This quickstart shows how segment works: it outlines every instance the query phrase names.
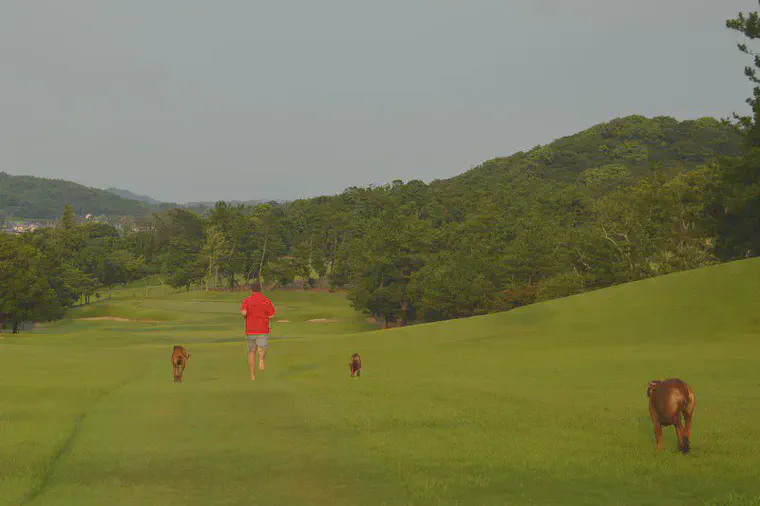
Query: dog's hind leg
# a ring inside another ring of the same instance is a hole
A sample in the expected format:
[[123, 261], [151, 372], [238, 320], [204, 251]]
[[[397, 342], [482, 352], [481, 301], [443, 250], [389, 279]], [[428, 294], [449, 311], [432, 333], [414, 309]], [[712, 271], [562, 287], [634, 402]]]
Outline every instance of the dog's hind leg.
[[681, 417], [681, 413], [677, 411], [677, 413], [673, 420], [672, 419], [672, 424], [675, 430], [677, 441], [677, 447], [679, 451], [684, 451], [683, 442], [683, 427]]
[[690, 450], [691, 430], [691, 426], [695, 408], [695, 402], [692, 394], [692, 401], [690, 405], [685, 409], [683, 413], [684, 419], [685, 443]]
[[678, 412], [675, 425], [678, 442], [678, 447], [681, 452], [685, 454], [688, 454], [690, 450], [690, 443], [686, 428], [682, 425], [681, 414]]
[[654, 429], [657, 447], [657, 451], [660, 451], [662, 448], [662, 427], [659, 421], [655, 421], [654, 424]]

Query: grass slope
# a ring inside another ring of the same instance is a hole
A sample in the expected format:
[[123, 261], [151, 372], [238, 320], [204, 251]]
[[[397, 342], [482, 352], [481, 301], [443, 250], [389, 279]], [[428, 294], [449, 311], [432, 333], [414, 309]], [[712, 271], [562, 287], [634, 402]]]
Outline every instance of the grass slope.
[[[760, 260], [750, 260], [639, 282], [489, 316], [378, 332], [351, 311], [340, 294], [273, 292], [280, 318], [291, 322], [275, 324], [267, 366], [255, 382], [248, 381], [238, 313], [240, 294], [171, 293], [137, 288], [120, 291], [115, 299], [72, 313], [71, 319], [22, 336], [0, 339], [0, 504], [70, 505], [293, 504], [760, 504], [760, 423], [760, 339]], [[656, 454], [644, 396], [647, 379], [679, 375], [693, 386], [697, 396], [692, 455], [678, 455], [672, 428], [666, 434], [664, 452]], [[172, 384], [169, 356], [172, 343], [186, 344], [192, 356], [182, 385]], [[348, 356], [361, 351], [365, 365], [361, 380], [348, 379]], [[74, 319], [107, 315], [164, 321], [139, 323]], [[309, 323], [314, 318], [338, 319], [332, 323]]]

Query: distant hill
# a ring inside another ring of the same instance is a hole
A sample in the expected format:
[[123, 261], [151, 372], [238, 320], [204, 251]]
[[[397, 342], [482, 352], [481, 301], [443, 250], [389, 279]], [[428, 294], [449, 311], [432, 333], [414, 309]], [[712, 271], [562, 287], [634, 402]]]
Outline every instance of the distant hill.
[[[183, 204], [161, 202], [151, 197], [137, 194], [131, 191], [112, 187], [105, 190], [89, 187], [76, 183], [60, 179], [54, 179], [31, 176], [16, 176], [0, 171], [0, 214], [7, 217], [41, 219], [58, 219], [65, 204], [71, 204], [77, 215], [91, 214], [96, 215], [103, 215], [113, 218], [128, 216], [139, 217], [174, 207], [179, 207], [201, 212], [213, 208], [217, 201], [190, 202]], [[226, 203], [235, 204], [255, 205], [270, 201], [264, 200], [255, 200], [241, 201], [233, 200]]]
[[[187, 202], [182, 205], [191, 209], [202, 208], [211, 208], [215, 206], [217, 202], [216, 200], [204, 200], [196, 202]], [[257, 204], [261, 204], [265, 200], [225, 200], [226, 203], [230, 205], [235, 206], [242, 204], [248, 206], [254, 206]]]
[[[188, 202], [183, 205], [189, 208], [198, 208], [203, 207], [208, 208], [212, 208], [216, 205], [217, 201], [199, 201], [195, 202]], [[268, 200], [248, 200], [244, 201], [236, 200], [229, 200], [225, 203], [232, 205], [240, 205], [253, 206], [264, 203], [269, 202]]]
[[[196, 202], [188, 202], [179, 206], [202, 215], [215, 207], [218, 201], [198, 201]], [[241, 205], [250, 206], [255, 206], [266, 203], [271, 204], [284, 204], [288, 202], [285, 200], [249, 200], [245, 201], [235, 200], [227, 200], [226, 203], [233, 206]]]
[[[217, 200], [211, 201], [197, 201], [187, 202], [183, 204], [168, 203], [156, 200], [148, 196], [140, 195], [128, 190], [113, 188], [107, 188], [108, 191], [117, 195], [123, 198], [143, 202], [159, 209], [164, 209], [168, 207], [178, 207], [193, 210], [200, 211], [214, 208], [217, 204]], [[272, 201], [261, 199], [259, 200], [227, 200], [226, 203], [234, 206], [238, 205], [253, 206]]]
[[[492, 159], [462, 174], [449, 179], [433, 181], [432, 185], [448, 187], [463, 195], [470, 191], [492, 190], [505, 183], [533, 178], [570, 182], [582, 178], [585, 170], [609, 166], [622, 167], [634, 178], [642, 176], [654, 168], [672, 173], [693, 169], [712, 160], [717, 156], [739, 155], [741, 138], [732, 128], [712, 118], [681, 121], [663, 116], [652, 118], [634, 115], [599, 124], [576, 134], [558, 139], [546, 145], [539, 145], [529, 151]], [[22, 218], [52, 219], [59, 216], [64, 204], [71, 204], [77, 213], [113, 216], [143, 216], [151, 212], [172, 207], [184, 207], [201, 213], [215, 206], [216, 201], [189, 202], [181, 205], [160, 202], [150, 197], [136, 194], [128, 190], [113, 188], [101, 190], [58, 179], [49, 179], [30, 176], [13, 176], [0, 171], [0, 214]], [[254, 205], [270, 201], [261, 199], [244, 201], [226, 201], [230, 204]]]
[[121, 189], [115, 188], [107, 188], [106, 191], [110, 192], [125, 199], [134, 200], [134, 201], [143, 202], [152, 206], [159, 206], [163, 203], [148, 196], [140, 195], [135, 193], [128, 190]]
[[143, 216], [149, 214], [152, 208], [149, 204], [124, 198], [108, 191], [89, 187], [76, 183], [59, 179], [52, 179], [30, 176], [15, 176], [0, 171], [0, 213], [17, 218], [54, 219], [59, 217], [65, 205], [70, 204], [77, 215], [93, 214], [111, 217], [128, 216]]
[[436, 183], [479, 187], [506, 182], [530, 176], [545, 179], [572, 181], [579, 178], [584, 170], [611, 165], [624, 165], [633, 177], [640, 177], [657, 166], [671, 173], [684, 170], [690, 170], [708, 162], [718, 156], [733, 156], [739, 154], [741, 138], [732, 128], [713, 118], [706, 117], [695, 120], [679, 121], [671, 117], [662, 116], [653, 118], [633, 115], [597, 125], [573, 135], [558, 139], [546, 145], [539, 145], [526, 152], [519, 152], [507, 157], [494, 158], [460, 175]]

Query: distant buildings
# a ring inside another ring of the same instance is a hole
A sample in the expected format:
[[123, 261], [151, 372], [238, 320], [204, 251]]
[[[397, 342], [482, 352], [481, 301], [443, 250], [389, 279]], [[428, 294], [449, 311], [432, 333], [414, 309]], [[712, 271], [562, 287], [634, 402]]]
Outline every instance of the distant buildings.
[[32, 232], [42, 227], [49, 226], [47, 222], [28, 220], [23, 220], [17, 221], [13, 220], [11, 221], [7, 221], [3, 226], [1, 230], [6, 233], [15, 234], [20, 234], [26, 232]]
[[[22, 220], [7, 220], [4, 224], [0, 225], [0, 232], [17, 235], [27, 232], [33, 232], [41, 228], [56, 226], [57, 220], [40, 220], [24, 219]], [[95, 216], [89, 213], [77, 221], [81, 223], [109, 223], [108, 219], [105, 215]], [[116, 229], [121, 229], [121, 225], [116, 225]]]
[[84, 216], [84, 218], [78, 221], [81, 223], [87, 222], [92, 223], [103, 223], [108, 224], [113, 220], [109, 220], [107, 216], [101, 215], [95, 216], [89, 213]]

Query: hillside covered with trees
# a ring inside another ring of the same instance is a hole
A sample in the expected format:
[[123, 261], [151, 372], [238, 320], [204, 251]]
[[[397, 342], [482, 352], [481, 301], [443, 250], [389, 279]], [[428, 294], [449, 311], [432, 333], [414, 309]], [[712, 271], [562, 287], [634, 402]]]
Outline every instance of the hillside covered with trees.
[[[179, 207], [123, 221], [123, 231], [62, 224], [59, 228], [3, 239], [0, 261], [14, 263], [19, 248], [39, 256], [40, 272], [49, 272], [51, 294], [74, 282], [64, 293], [81, 295], [94, 289], [79, 279], [92, 280], [96, 287], [150, 273], [177, 288], [231, 289], [261, 277], [269, 287], [286, 286], [300, 279], [306, 288], [317, 285], [345, 289], [355, 308], [373, 316], [383, 326], [472, 316], [758, 254], [760, 250], [760, 81], [750, 66], [745, 72], [758, 87], [749, 102], [754, 114], [729, 123], [710, 118], [682, 121], [667, 117], [646, 118], [641, 116], [620, 118], [512, 156], [490, 160], [455, 178], [427, 183], [415, 180], [365, 188], [351, 187], [339, 194], [278, 204], [234, 205], [221, 202], [201, 214]], [[728, 27], [750, 36], [760, 33], [760, 20], [754, 15], [729, 21]], [[7, 300], [0, 307], [7, 320], [17, 312]], [[20, 280], [18, 286], [36, 286]]]
[[641, 116], [630, 116], [594, 126], [579, 133], [559, 139], [546, 146], [538, 146], [527, 152], [520, 152], [508, 157], [492, 159], [459, 176], [452, 178], [449, 182], [474, 187], [486, 187], [508, 181], [520, 180], [529, 177], [569, 182], [577, 181], [587, 170], [624, 164], [627, 173], [636, 178], [649, 175], [655, 168], [670, 175], [683, 171], [687, 171], [714, 160], [716, 156], [734, 156], [740, 153], [741, 138], [734, 129], [713, 118], [706, 117], [695, 120], [679, 121], [671, 117], [660, 116], [651, 119]]
[[77, 215], [91, 214], [111, 217], [130, 216], [145, 216], [158, 208], [142, 202], [124, 198], [108, 191], [92, 188], [65, 180], [43, 178], [31, 176], [15, 176], [0, 171], [0, 213], [10, 217], [40, 219], [58, 219], [65, 205], [71, 205]]
[[[707, 209], [717, 199], [720, 175], [717, 160], [730, 160], [742, 152], [742, 139], [736, 129], [710, 118], [680, 122], [670, 118], [645, 118], [636, 116], [612, 121], [523, 154], [489, 161], [457, 178], [427, 184], [420, 181], [400, 182], [369, 188], [350, 188], [336, 196], [300, 200], [283, 205], [232, 206], [221, 202], [202, 217], [180, 208], [131, 222], [124, 234], [134, 255], [145, 260], [148, 270], [163, 274], [174, 286], [232, 287], [260, 276], [270, 285], [286, 285], [299, 278], [347, 290], [356, 308], [374, 316], [383, 326], [476, 315], [721, 261], [716, 219]], [[561, 157], [574, 161], [559, 165]]]

